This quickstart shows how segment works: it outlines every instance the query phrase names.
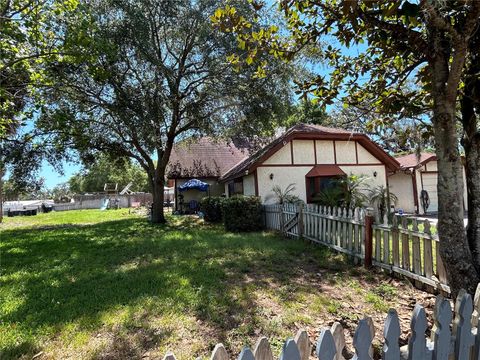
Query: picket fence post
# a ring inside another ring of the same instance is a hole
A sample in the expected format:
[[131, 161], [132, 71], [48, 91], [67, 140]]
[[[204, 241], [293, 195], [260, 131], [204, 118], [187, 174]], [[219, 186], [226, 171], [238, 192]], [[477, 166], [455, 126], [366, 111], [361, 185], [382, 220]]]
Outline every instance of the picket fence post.
[[373, 227], [374, 217], [372, 211], [372, 209], [368, 208], [365, 217], [365, 255], [364, 266], [367, 268], [371, 268], [373, 263], [372, 261], [373, 245]]

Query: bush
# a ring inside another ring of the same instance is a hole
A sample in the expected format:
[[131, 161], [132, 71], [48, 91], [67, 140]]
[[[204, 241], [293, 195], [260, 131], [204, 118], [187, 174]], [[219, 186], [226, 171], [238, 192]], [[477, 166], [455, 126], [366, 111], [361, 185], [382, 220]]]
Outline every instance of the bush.
[[203, 212], [205, 221], [215, 223], [222, 221], [222, 203], [225, 199], [221, 197], [206, 197], [200, 200], [200, 211]]
[[263, 221], [262, 206], [259, 197], [251, 196], [235, 196], [224, 200], [222, 204], [224, 224], [227, 231], [238, 232], [257, 231], [263, 229]]

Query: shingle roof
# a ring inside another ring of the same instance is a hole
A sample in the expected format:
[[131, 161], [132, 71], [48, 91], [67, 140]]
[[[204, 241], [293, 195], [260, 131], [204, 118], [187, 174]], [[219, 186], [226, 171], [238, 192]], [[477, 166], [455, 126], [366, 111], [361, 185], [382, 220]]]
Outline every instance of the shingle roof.
[[236, 164], [245, 158], [249, 155], [248, 149], [241, 144], [235, 144], [232, 142], [227, 142], [206, 137], [195, 139], [190, 139], [182, 141], [174, 145], [170, 158], [166, 173], [168, 178], [186, 178], [219, 177]]
[[404, 155], [396, 157], [396, 159], [400, 164], [401, 168], [404, 169], [414, 168], [418, 166], [422, 165], [432, 160], [436, 160], [436, 155], [432, 153], [425, 152], [419, 153], [421, 154], [414, 153], [406, 155]]
[[301, 123], [294, 126], [289, 129], [270, 143], [249, 157], [237, 164], [220, 177], [220, 181], [226, 181], [243, 175], [256, 164], [268, 157], [270, 152], [275, 151], [275, 148], [284, 142], [287, 142], [291, 139], [299, 136], [328, 137], [334, 139], [343, 139], [341, 140], [355, 139], [359, 141], [365, 146], [369, 148], [371, 152], [381, 159], [392, 169], [398, 169], [399, 165], [398, 162], [372, 141], [365, 134], [356, 133], [348, 130]]

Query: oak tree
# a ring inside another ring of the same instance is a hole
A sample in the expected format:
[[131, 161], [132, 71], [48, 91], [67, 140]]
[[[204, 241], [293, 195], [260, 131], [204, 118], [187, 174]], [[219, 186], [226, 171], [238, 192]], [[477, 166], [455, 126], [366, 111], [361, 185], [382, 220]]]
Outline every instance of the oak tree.
[[71, 38], [66, 41], [77, 54], [74, 58], [52, 63], [50, 75], [56, 88], [46, 94], [50, 99], [49, 105], [45, 107], [38, 126], [50, 131], [58, 130], [58, 141], [72, 139], [75, 148], [86, 162], [101, 153], [134, 159], [146, 171], [153, 196], [152, 223], [164, 223], [163, 201], [166, 170], [174, 142], [199, 132], [214, 134], [241, 124], [251, 128], [265, 126], [274, 115], [282, 112], [290, 97], [287, 67], [280, 62], [269, 65], [272, 75], [267, 78], [255, 77], [252, 68], [227, 62], [227, 56], [237, 51], [235, 36], [218, 33], [212, 28], [209, 16], [222, 2], [213, 0], [134, 0], [97, 0], [85, 5], [84, 11], [91, 24], [90, 28], [76, 31], [80, 26], [73, 21], [67, 32]]

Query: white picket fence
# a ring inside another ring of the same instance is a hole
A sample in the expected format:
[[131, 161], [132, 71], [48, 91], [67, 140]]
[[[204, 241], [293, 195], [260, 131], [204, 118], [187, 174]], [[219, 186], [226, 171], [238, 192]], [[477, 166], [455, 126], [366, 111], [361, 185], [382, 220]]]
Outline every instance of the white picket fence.
[[419, 285], [423, 284], [447, 293], [450, 292], [445, 269], [439, 254], [438, 236], [432, 233], [428, 219], [421, 222], [414, 218], [395, 215], [391, 224], [385, 219], [379, 224], [373, 223], [373, 216], [367, 216], [365, 209], [358, 208], [352, 209], [314, 205], [285, 204], [281, 205], [264, 205], [265, 228], [283, 232], [286, 236], [304, 238], [350, 255], [392, 272], [411, 278]]
[[[453, 313], [450, 301], [438, 294], [433, 315], [433, 326], [430, 337], [426, 337], [428, 326], [427, 316], [424, 308], [419, 303], [415, 307], [411, 316], [410, 333], [407, 345], [400, 347], [399, 342], [401, 331], [397, 310], [389, 309], [384, 325], [381, 359], [386, 360], [398, 360], [402, 359], [413, 360], [480, 360], [480, 332], [478, 327], [479, 321], [480, 283], [473, 301], [468, 293], [461, 291], [457, 298]], [[321, 329], [314, 351], [315, 357], [320, 360], [344, 360], [345, 340], [344, 330], [339, 323], [334, 323], [332, 327]], [[353, 360], [372, 360], [374, 356], [372, 342], [375, 334], [372, 318], [364, 318], [358, 322], [357, 328], [353, 337], [353, 350], [346, 353], [354, 353]], [[286, 339], [279, 360], [308, 360], [312, 352], [312, 347], [306, 331], [301, 329], [294, 338]], [[267, 338], [262, 337], [258, 341], [253, 351], [245, 346], [238, 357], [238, 360], [273, 360], [274, 356]], [[215, 360], [228, 360], [229, 356], [223, 344], [216, 344], [210, 359]], [[175, 360], [175, 355], [170, 352], [165, 355], [164, 360]]]

